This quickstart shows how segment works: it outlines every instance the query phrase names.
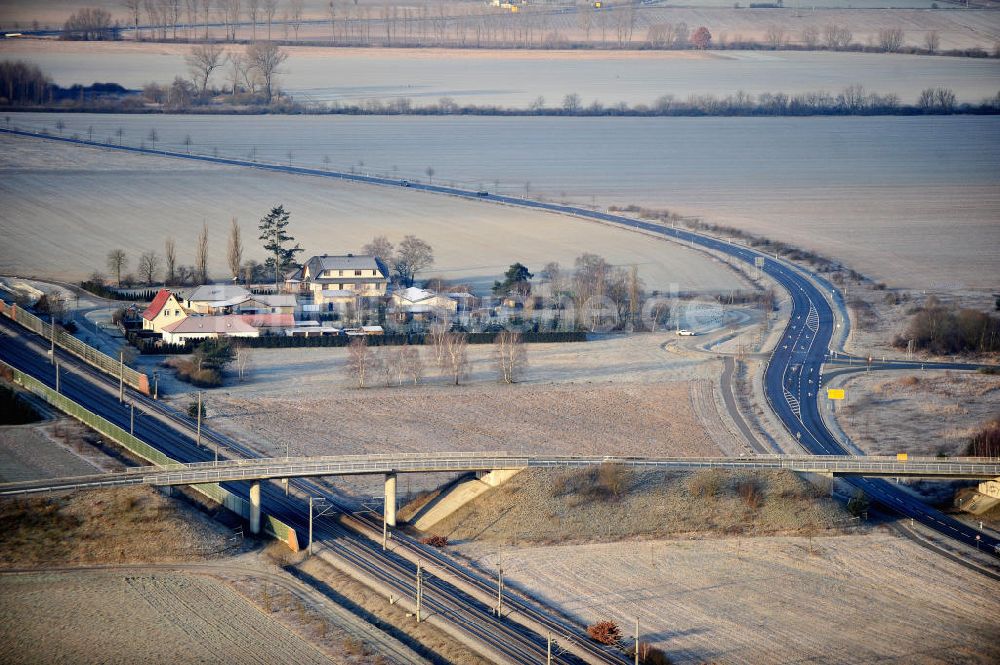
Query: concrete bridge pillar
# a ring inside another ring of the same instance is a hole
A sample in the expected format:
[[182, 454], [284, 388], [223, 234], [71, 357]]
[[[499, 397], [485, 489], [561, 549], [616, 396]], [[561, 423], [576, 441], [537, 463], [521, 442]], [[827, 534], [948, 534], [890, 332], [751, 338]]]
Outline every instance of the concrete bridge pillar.
[[392, 527], [396, 527], [396, 491], [397, 477], [395, 473], [386, 473], [385, 478], [384, 503], [384, 520], [386, 525]]
[[1000, 478], [987, 481], [979, 484], [978, 489], [979, 492], [984, 495], [996, 499], [1000, 499]]
[[260, 534], [261, 510], [261, 504], [260, 481], [252, 481], [249, 494], [250, 500], [250, 513], [249, 517], [251, 534]]

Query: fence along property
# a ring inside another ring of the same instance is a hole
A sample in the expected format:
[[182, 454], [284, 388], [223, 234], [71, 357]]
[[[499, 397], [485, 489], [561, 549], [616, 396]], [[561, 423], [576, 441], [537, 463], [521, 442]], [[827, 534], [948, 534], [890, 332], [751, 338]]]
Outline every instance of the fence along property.
[[[177, 464], [175, 460], [116, 425], [42, 383], [37, 379], [0, 361], [0, 367], [10, 374], [14, 382], [45, 400], [50, 404], [115, 442], [139, 457], [158, 466]], [[196, 491], [246, 519], [250, 517], [250, 506], [248, 501], [227, 491], [217, 483], [190, 485]], [[294, 529], [270, 515], [261, 514], [261, 523], [265, 530], [288, 545], [294, 552], [299, 550], [297, 534]]]
[[[148, 376], [131, 368], [122, 366], [119, 360], [103, 353], [56, 327], [55, 332], [55, 344], [104, 372], [117, 378], [121, 372], [125, 384], [147, 395], [151, 394]], [[22, 308], [0, 301], [0, 313], [26, 328], [37, 333], [47, 340], [52, 340], [52, 325]]]

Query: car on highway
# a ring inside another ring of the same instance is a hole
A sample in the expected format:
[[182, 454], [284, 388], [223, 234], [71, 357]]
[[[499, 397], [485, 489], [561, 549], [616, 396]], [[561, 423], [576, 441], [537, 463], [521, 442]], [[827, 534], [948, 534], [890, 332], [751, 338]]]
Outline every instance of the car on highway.
[[676, 332], [677, 335], [682, 336], [696, 336], [697, 334], [696, 332], [691, 330], [685, 329], [678, 329]]
[[489, 195], [488, 191], [482, 190], [476, 192], [476, 195], [480, 197], [488, 197]]
[[410, 187], [410, 182], [407, 180], [401, 180], [399, 184], [404, 187]]

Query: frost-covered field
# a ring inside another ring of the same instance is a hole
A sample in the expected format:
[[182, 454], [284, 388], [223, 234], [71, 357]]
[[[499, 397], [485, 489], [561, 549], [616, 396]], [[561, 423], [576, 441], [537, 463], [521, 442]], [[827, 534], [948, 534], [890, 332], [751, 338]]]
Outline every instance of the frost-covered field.
[[329, 663], [329, 659], [307, 640], [277, 623], [224, 583], [208, 577], [170, 572], [79, 571], [0, 577], [0, 590], [6, 599], [0, 612], [0, 634], [5, 644], [4, 663], [70, 662], [74, 663], [143, 662], [200, 663], [208, 661], [219, 663], [270, 662]]
[[358, 252], [375, 234], [385, 234], [397, 242], [406, 234], [415, 234], [428, 241], [435, 250], [435, 265], [422, 276], [440, 275], [486, 289], [516, 260], [536, 270], [550, 260], [571, 267], [575, 257], [587, 251], [598, 253], [617, 265], [636, 265], [648, 288], [666, 290], [676, 283], [681, 290], [726, 290], [740, 287], [741, 281], [732, 270], [720, 262], [666, 241], [568, 217], [421, 193], [411, 190], [353, 184], [331, 179], [264, 173], [247, 168], [200, 164], [184, 160], [131, 154], [3, 135], [0, 139], [0, 223], [0, 272], [81, 280], [95, 270], [105, 271], [105, 257], [111, 247], [125, 248], [133, 270], [142, 251], [162, 251], [165, 237], [175, 237], [180, 264], [194, 263], [194, 242], [204, 220], [209, 226], [210, 273], [226, 277], [226, 237], [231, 216], [242, 221], [247, 258], [265, 259], [254, 232], [258, 221], [274, 205], [283, 203], [292, 214], [290, 231], [310, 254]]
[[[690, 95], [777, 92], [795, 93], [824, 90], [835, 94], [851, 84], [860, 84], [873, 91], [898, 94], [903, 102], [913, 103], [925, 87], [951, 87], [961, 101], [978, 102], [1000, 91], [1000, 68], [996, 60], [855, 53], [739, 51], [682, 52], [562, 51], [521, 51], [421, 49], [331, 49], [292, 46], [280, 84], [299, 101], [357, 103], [373, 99], [409, 98], [415, 106], [436, 104], [441, 97], [450, 97], [460, 104], [489, 104], [525, 108], [541, 95], [549, 106], [560, 106], [564, 95], [578, 93], [586, 106], [597, 100], [608, 106], [618, 103], [650, 104], [666, 93], [682, 100]], [[0, 41], [0, 58], [21, 58], [36, 63], [60, 85], [110, 80], [135, 89], [151, 81], [167, 85], [178, 75], [187, 76], [184, 58], [191, 48], [185, 45], [32, 41]], [[222, 69], [214, 77], [215, 85], [223, 86], [227, 75]]]
[[[708, 27], [717, 43], [751, 39], [764, 43], [769, 25], [784, 27], [789, 43], [802, 43], [801, 31], [808, 26], [843, 25], [851, 31], [856, 44], [878, 43], [879, 29], [903, 28], [906, 44], [922, 46], [926, 30], [939, 31], [942, 49], [979, 47], [989, 49], [998, 36], [1000, 21], [993, 2], [972, 2], [972, 6], [929, 0], [797, 0], [786, 3], [784, 9], [748, 9], [746, 2], [736, 3], [725, 0], [683, 0], [679, 3], [661, 1], [652, 6], [638, 6], [634, 12], [635, 26], [630, 43], [634, 48], [645, 42], [649, 26], [666, 22]], [[398, 5], [393, 43], [446, 43], [467, 47], [519, 43], [518, 32], [531, 29], [533, 46], [565, 42], [617, 46], [618, 11], [594, 11], [581, 2], [574, 11], [567, 3], [537, 3], [515, 14], [477, 2], [421, 0]], [[126, 27], [132, 21], [119, 0], [7, 0], [0, 4], [0, 26], [24, 29], [37, 20], [42, 27], [60, 27], [71, 12], [82, 7], [104, 6]], [[386, 40], [381, 0], [335, 3], [336, 43], [384, 44]], [[332, 38], [327, 0], [311, 0], [304, 3], [304, 24], [297, 30], [282, 19], [287, 7], [279, 10], [270, 36], [284, 41], [297, 40], [306, 43], [329, 44]], [[217, 10], [210, 18], [209, 37], [221, 40], [226, 34]], [[250, 26], [244, 23], [236, 32], [239, 39], [250, 38]], [[183, 40], [191, 36], [182, 25], [176, 35]], [[263, 22], [257, 28], [258, 38], [267, 31]], [[133, 39], [131, 31], [124, 32], [124, 39]], [[188, 20], [185, 6], [180, 20]], [[142, 30], [144, 38], [149, 38], [150, 30]], [[202, 37], [203, 27], [193, 32]], [[144, 11], [140, 23], [148, 21]]]
[[[194, 151], [244, 158], [254, 149], [258, 159], [298, 164], [322, 167], [326, 157], [334, 167], [425, 180], [428, 165], [435, 169], [434, 181], [515, 194], [600, 205], [636, 203], [668, 208], [733, 225], [822, 252], [895, 286], [932, 289], [995, 288], [1000, 252], [1000, 117], [795, 118], [672, 118], [272, 117], [150, 116], [11, 114], [12, 125], [54, 129], [58, 119], [67, 123], [64, 132], [86, 136], [92, 126], [96, 140], [115, 140], [120, 126], [129, 145], [139, 145], [156, 128], [162, 146], [184, 152], [183, 138], [190, 135]], [[177, 216], [205, 214], [176, 193], [184, 191], [152, 183], [142, 196], [180, 207]], [[414, 214], [413, 200], [432, 218], [438, 205], [458, 210], [436, 198], [379, 192], [379, 200], [400, 200], [404, 216]], [[233, 181], [215, 190], [244, 219], [255, 219], [260, 214], [243, 212], [242, 201], [259, 194]], [[549, 238], [554, 243], [572, 237], [574, 248], [585, 247], [576, 233]], [[310, 186], [308, 198], [341, 185]], [[17, 169], [18, 155], [6, 155], [6, 169]], [[567, 228], [552, 220], [533, 231]], [[28, 195], [9, 180], [4, 185], [21, 197]], [[85, 168], [71, 182], [86, 182]], [[519, 252], [531, 251], [530, 245], [518, 242]], [[357, 199], [351, 195], [335, 195], [344, 202]]]
[[[877, 532], [866, 535], [815, 538], [768, 538], [659, 541], [547, 547], [503, 548], [503, 563], [507, 581], [535, 593], [581, 621], [616, 620], [628, 636], [638, 616], [642, 636], [665, 650], [673, 663], [759, 663], [996, 663], [1000, 655], [996, 618], [1000, 612], [995, 582], [901, 538]], [[493, 544], [462, 544], [457, 548], [494, 571], [497, 547]]]

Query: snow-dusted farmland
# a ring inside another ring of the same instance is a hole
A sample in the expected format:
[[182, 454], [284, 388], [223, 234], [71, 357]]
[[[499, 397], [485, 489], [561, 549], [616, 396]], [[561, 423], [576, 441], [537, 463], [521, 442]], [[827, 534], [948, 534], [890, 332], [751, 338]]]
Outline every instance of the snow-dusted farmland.
[[207, 165], [176, 159], [127, 154], [50, 142], [46, 139], [0, 137], [0, 223], [4, 233], [0, 246], [0, 272], [78, 280], [103, 267], [109, 247], [125, 247], [134, 267], [141, 251], [161, 251], [167, 235], [176, 238], [180, 263], [193, 263], [195, 239], [204, 219], [209, 225], [211, 273], [225, 276], [225, 240], [230, 218], [236, 215], [243, 224], [249, 258], [264, 259], [253, 232], [258, 221], [274, 204], [283, 203], [292, 214], [291, 232], [309, 253], [357, 251], [377, 233], [397, 241], [410, 232], [427, 240], [435, 249], [436, 263], [427, 276], [437, 274], [486, 288], [517, 260], [537, 269], [552, 259], [570, 267], [575, 257], [590, 250], [617, 264], [636, 264], [649, 289], [667, 289], [676, 282], [681, 290], [729, 290], [742, 284], [730, 267], [667, 241], [573, 218], [391, 188], [344, 183], [340, 181], [259, 172], [247, 168]]
[[[907, 55], [779, 51], [640, 52], [606, 51], [522, 51], [419, 49], [329, 49], [292, 46], [280, 84], [299, 101], [357, 103], [372, 99], [408, 98], [416, 106], [436, 104], [441, 97], [450, 97], [460, 104], [489, 104], [525, 108], [541, 95], [549, 106], [559, 106], [565, 94], [578, 93], [586, 106], [597, 100], [609, 106], [617, 103], [652, 104], [660, 95], [671, 94], [682, 100], [690, 95], [777, 92], [795, 93], [822, 90], [835, 93], [854, 83], [873, 91], [898, 94], [903, 102], [914, 103], [923, 88], [943, 86], [953, 89], [961, 101], [978, 102], [1000, 91], [1000, 69], [995, 60]], [[187, 76], [184, 58], [191, 48], [185, 45], [32, 41], [0, 41], [0, 57], [26, 59], [37, 64], [60, 85], [110, 80], [135, 89], [149, 82], [168, 84], [178, 75]], [[223, 85], [226, 75], [221, 69], [215, 76], [216, 85]]]
[[[795, 118], [555, 118], [254, 116], [250, 117], [11, 114], [11, 123], [56, 131], [55, 123], [62, 118], [67, 132], [86, 136], [92, 126], [96, 140], [115, 139], [120, 126], [127, 144], [139, 145], [155, 127], [163, 146], [183, 152], [185, 136], [191, 137], [195, 151], [244, 158], [254, 149], [258, 159], [296, 164], [323, 167], [327, 157], [333, 167], [426, 181], [425, 168], [435, 168], [434, 180], [509, 194], [524, 194], [585, 204], [648, 204], [727, 223], [825, 253], [892, 285], [933, 289], [994, 288], [1000, 250], [1000, 117]], [[377, 199], [403, 201], [399, 229], [412, 222], [410, 215], [437, 216], [438, 206], [459, 210], [437, 198], [386, 194]], [[225, 206], [210, 205], [226, 219], [229, 206], [245, 220], [259, 218], [258, 207], [244, 207], [247, 187], [221, 180]], [[205, 214], [179, 195], [184, 187], [158, 185], [155, 181], [144, 200], [185, 207], [177, 211], [180, 218]], [[548, 221], [533, 232], [555, 230], [548, 239], [555, 244], [571, 239], [565, 253], [586, 249], [583, 237], [565, 232], [562, 222]], [[476, 273], [475, 263], [442, 254], [439, 266]], [[519, 241], [511, 243], [521, 258], [534, 249]], [[303, 199], [342, 186], [322, 184]], [[89, 176], [81, 168], [71, 182], [84, 183]], [[6, 155], [7, 169], [15, 168], [19, 155]], [[337, 194], [332, 198], [364, 204], [354, 196]], [[73, 154], [49, 146], [60, 161]], [[483, 226], [478, 222], [462, 227], [470, 235]], [[10, 180], [2, 186], [25, 197]], [[460, 208], [478, 214], [482, 207]], [[69, 196], [64, 190], [50, 196]]]
[[[900, 537], [874, 531], [867, 535], [814, 538], [771, 538], [683, 540], [503, 549], [503, 562], [507, 581], [535, 593], [585, 623], [612, 618], [630, 635], [635, 617], [639, 617], [641, 636], [665, 650], [673, 662], [690, 664], [713, 662], [740, 664], [810, 662], [865, 664], [875, 662], [940, 663], [995, 663], [1000, 655], [996, 619], [1000, 610], [994, 582]], [[496, 544], [469, 543], [457, 547], [494, 571]]]

